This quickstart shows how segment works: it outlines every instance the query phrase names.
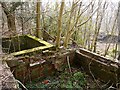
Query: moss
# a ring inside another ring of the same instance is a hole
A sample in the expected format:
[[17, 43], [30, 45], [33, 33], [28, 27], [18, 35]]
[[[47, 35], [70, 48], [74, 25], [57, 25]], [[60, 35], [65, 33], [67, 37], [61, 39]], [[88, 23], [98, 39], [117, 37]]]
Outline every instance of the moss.
[[49, 47], [54, 46], [49, 43], [36, 37], [35, 36], [27, 35], [27, 37], [31, 38], [39, 42], [40, 43], [44, 44], [46, 46], [51, 46]]

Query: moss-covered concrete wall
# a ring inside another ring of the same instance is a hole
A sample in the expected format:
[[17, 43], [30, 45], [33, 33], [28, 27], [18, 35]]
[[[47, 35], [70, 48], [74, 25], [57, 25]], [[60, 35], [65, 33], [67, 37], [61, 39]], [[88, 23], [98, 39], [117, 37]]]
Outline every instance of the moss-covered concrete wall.
[[120, 82], [120, 63], [118, 62], [113, 61], [97, 54], [95, 53], [90, 52], [90, 51], [80, 48], [75, 54], [75, 57], [74, 64], [77, 65], [77, 66], [82, 68], [86, 73], [99, 80], [108, 84], [113, 85], [111, 84], [117, 85], [118, 82]]
[[43, 44], [36, 40], [27, 36], [25, 36], [26, 40], [26, 49], [29, 49], [41, 46], [45, 46], [45, 44]]
[[22, 54], [29, 53], [43, 49], [49, 48], [53, 46], [53, 45], [50, 44], [42, 40], [40, 40], [40, 39], [33, 36], [27, 35], [23, 35], [25, 36], [18, 36], [10, 38], [2, 38], [2, 48], [4, 53], [15, 53], [15, 55], [18, 54], [16, 55], [20, 54], [24, 53]]
[[10, 53], [15, 52], [26, 49], [27, 48], [26, 43], [27, 45], [26, 41], [26, 37], [24, 36], [20, 36], [18, 37], [6, 38], [2, 38], [2, 48], [4, 53]]

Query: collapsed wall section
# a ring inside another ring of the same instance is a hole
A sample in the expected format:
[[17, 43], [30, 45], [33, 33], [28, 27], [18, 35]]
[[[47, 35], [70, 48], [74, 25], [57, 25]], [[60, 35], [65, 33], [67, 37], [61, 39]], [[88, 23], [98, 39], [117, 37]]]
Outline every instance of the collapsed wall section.
[[119, 86], [120, 80], [120, 62], [116, 62], [101, 56], [95, 53], [93, 53], [84, 49], [81, 49], [81, 48], [76, 52], [75, 57], [74, 63], [79, 67], [83, 68], [86, 73], [92, 76], [92, 77], [101, 81], [112, 85], [113, 84]]

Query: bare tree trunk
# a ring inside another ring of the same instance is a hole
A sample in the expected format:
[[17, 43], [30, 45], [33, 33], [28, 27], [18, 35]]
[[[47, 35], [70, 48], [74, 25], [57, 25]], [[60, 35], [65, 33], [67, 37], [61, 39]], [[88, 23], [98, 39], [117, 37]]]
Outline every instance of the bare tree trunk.
[[[109, 35], [114, 36], [114, 30], [117, 28], [115, 28], [118, 17], [118, 11], [114, 21], [111, 32], [111, 34]], [[104, 56], [106, 56], [108, 53], [108, 51], [110, 47], [111, 43], [110, 44], [109, 42], [108, 47], [106, 47]]]
[[22, 34], [25, 34], [24, 27], [24, 22], [23, 9], [23, 5], [21, 5], [21, 14], [22, 16], [20, 18], [21, 24]]
[[120, 3], [119, 1], [118, 10], [118, 18], [117, 22], [118, 24], [118, 60], [120, 60]]
[[78, 1], [76, 2], [73, 1], [71, 9], [70, 16], [68, 22], [67, 31], [64, 42], [64, 47], [67, 48], [69, 40], [72, 35], [72, 32], [75, 25], [77, 25], [78, 22], [80, 17], [79, 14], [80, 14], [80, 10], [82, 3], [80, 3], [78, 12], [77, 17], [75, 23], [73, 27], [71, 27], [72, 23], [71, 25], [71, 20], [73, 16], [73, 13], [77, 4], [78, 4]]
[[[101, 13], [101, 16], [99, 10], [98, 10], [96, 19], [95, 30], [95, 34], [93, 42], [93, 52], [96, 52], [96, 46], [97, 48], [96, 44], [97, 46], [97, 41], [99, 33], [101, 28], [102, 20], [103, 20], [106, 7], [106, 2], [105, 2], [102, 9], [103, 9]], [[100, 1], [98, 2], [99, 8], [100, 9], [101, 8], [100, 4], [101, 2]], [[100, 20], [99, 18], [100, 16]]]
[[[0, 25], [0, 56], [2, 53], [2, 31], [4, 27], [4, 23], [3, 14], [4, 13], [0, 13], [0, 17], [1, 15], [0, 20], [1, 20]], [[0, 6], [0, 11], [2, 12], [1, 5]], [[2, 60], [0, 62], [0, 66], [2, 63], [1, 62]]]
[[117, 57], [117, 50], [118, 46], [117, 48], [117, 43], [115, 44], [115, 48], [114, 59], [118, 58]]
[[41, 9], [40, 11], [41, 4], [40, 0], [37, 0], [36, 11], [37, 16], [36, 17], [36, 37], [40, 38], [41, 36], [39, 35], [41, 35], [40, 31], [41, 33], [40, 28], [40, 13]]
[[16, 35], [16, 30], [15, 17], [15, 13], [13, 12], [12, 14], [8, 14], [7, 17], [8, 28], [10, 32], [11, 30], [12, 34], [12, 35]]
[[71, 25], [71, 19], [73, 15], [72, 15], [74, 11], [74, 1], [73, 1], [71, 10], [69, 20], [68, 19], [67, 31], [64, 42], [64, 47], [67, 48], [68, 40], [69, 42], [69, 37], [70, 33], [69, 32], [71, 28], [70, 29]]
[[58, 21], [58, 30], [57, 34], [56, 43], [57, 48], [61, 47], [60, 46], [60, 41], [61, 33], [61, 29], [62, 17], [64, 6], [65, 3], [64, 0], [62, 0], [62, 1], [59, 14]]
[[6, 3], [4, 2], [0, 2], [3, 10], [7, 17], [8, 28], [10, 32], [11, 30], [12, 35], [16, 35], [16, 30], [15, 17], [15, 12], [16, 8], [22, 4], [21, 2], [15, 2], [17, 3], [13, 2], [11, 4], [13, 5], [11, 7], [7, 7]]

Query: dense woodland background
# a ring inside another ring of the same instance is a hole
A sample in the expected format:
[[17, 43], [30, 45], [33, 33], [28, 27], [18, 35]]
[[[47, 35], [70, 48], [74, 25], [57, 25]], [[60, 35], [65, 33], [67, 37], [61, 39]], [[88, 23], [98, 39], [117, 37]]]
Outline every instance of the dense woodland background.
[[9, 37], [17, 35], [21, 35], [30, 34], [56, 45], [57, 48], [71, 48], [80, 47], [85, 48], [91, 51], [98, 53], [103, 56], [109, 57], [114, 59], [118, 57], [118, 37], [119, 33], [118, 28], [118, 15], [119, 17], [118, 3], [108, 2], [104, 0], [97, 0], [99, 1], [93, 0], [89, 0], [85, 2], [81, 0], [71, 0], [73, 1], [60, 0], [63, 2], [53, 2], [53, 3], [49, 1], [47, 2], [42, 2], [39, 0], [36, 1], [38, 2], [0, 2], [2, 10], [2, 36], [5, 37]]

